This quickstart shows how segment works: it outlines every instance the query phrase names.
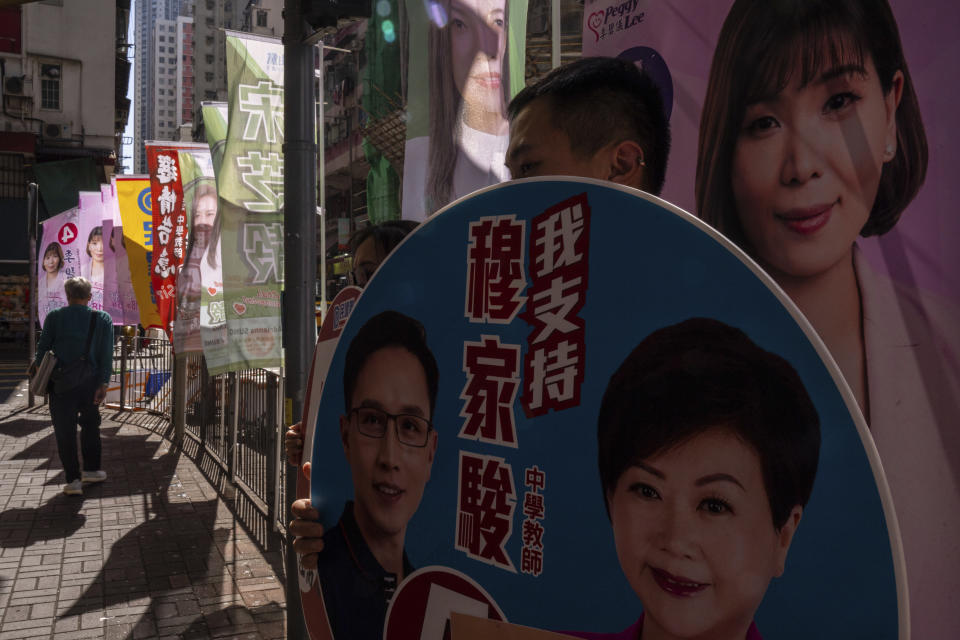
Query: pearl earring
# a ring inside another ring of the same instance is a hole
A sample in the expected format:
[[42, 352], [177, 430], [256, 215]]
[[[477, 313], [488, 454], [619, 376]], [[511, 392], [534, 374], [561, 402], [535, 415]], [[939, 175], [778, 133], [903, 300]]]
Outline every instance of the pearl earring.
[[892, 158], [895, 154], [896, 149], [894, 145], [888, 143], [885, 148], [885, 155], [888, 157]]

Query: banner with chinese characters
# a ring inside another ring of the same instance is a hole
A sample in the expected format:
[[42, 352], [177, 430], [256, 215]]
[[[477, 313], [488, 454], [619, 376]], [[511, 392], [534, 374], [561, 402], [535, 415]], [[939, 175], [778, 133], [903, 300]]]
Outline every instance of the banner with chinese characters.
[[311, 497], [327, 533], [317, 572], [300, 570], [310, 637], [442, 638], [449, 624], [452, 638], [637, 638], [646, 626], [673, 629], [675, 635], [799, 640], [823, 635], [906, 639], [904, 563], [889, 490], [865, 422], [821, 340], [779, 287], [745, 254], [702, 222], [657, 198], [599, 181], [533, 179], [492, 187], [429, 218], [388, 257], [353, 306], [325, 377], [312, 440]]
[[179, 156], [181, 150], [192, 148], [207, 153], [206, 145], [188, 143], [146, 142], [146, 154], [150, 176], [152, 200], [158, 204], [153, 210], [153, 226], [155, 234], [155, 246], [152, 257], [151, 270], [151, 279], [157, 298], [158, 311], [169, 339], [173, 342], [173, 326], [176, 316], [176, 286], [177, 278], [185, 258], [189, 229], [187, 209], [184, 202], [184, 182]]
[[[505, 161], [509, 137], [506, 109], [509, 102], [525, 85], [525, 60], [528, 2], [500, 0], [444, 0], [429, 2], [418, 0], [400, 0], [406, 7], [407, 47], [404, 120], [407, 127], [403, 161], [402, 218], [420, 221], [450, 203], [478, 189], [511, 179]], [[343, 137], [349, 132], [349, 127], [339, 126], [331, 129], [336, 136]]]
[[914, 638], [950, 637], [960, 625], [960, 547], [941, 533], [960, 529], [960, 440], [955, 436], [960, 399], [960, 219], [953, 214], [960, 190], [953, 168], [960, 165], [955, 122], [960, 106], [960, 93], [938, 73], [960, 56], [960, 42], [953, 36], [960, 21], [960, 4], [931, 0], [879, 0], [784, 2], [673, 0], [585, 0], [582, 54], [615, 56], [636, 62], [654, 81], [663, 96], [673, 138], [661, 197], [693, 212], [725, 234], [767, 269], [792, 297], [831, 350], [864, 411], [888, 476], [901, 520], [911, 605], [911, 632]]
[[177, 275], [176, 284], [177, 310], [173, 336], [175, 353], [202, 352], [201, 325], [201, 274], [202, 270], [201, 263], [206, 252], [217, 216], [218, 202], [213, 166], [209, 149], [205, 144], [198, 148], [178, 152], [184, 196], [183, 201], [187, 217], [188, 239], [184, 262]]
[[150, 277], [153, 248], [153, 228], [150, 177], [137, 175], [116, 176], [117, 199], [131, 280], [137, 304], [139, 324], [146, 328], [162, 326]]
[[221, 243], [224, 307], [227, 329], [228, 365], [218, 371], [282, 366], [280, 296], [283, 279], [283, 47], [280, 40], [227, 31], [228, 129], [222, 164], [216, 177], [222, 218]]
[[[227, 371], [230, 363], [231, 353], [228, 345], [226, 319], [224, 311], [223, 284], [221, 253], [223, 224], [224, 218], [222, 210], [218, 205], [217, 215], [213, 223], [208, 243], [200, 262], [201, 292], [201, 304], [200, 319], [202, 346], [208, 370], [213, 374]], [[227, 104], [223, 102], [213, 103], [204, 102], [202, 106], [203, 121], [215, 176], [219, 175], [226, 141], [228, 116]]]
[[42, 253], [38, 256], [37, 293], [38, 320], [42, 326], [47, 314], [54, 309], [68, 305], [63, 285], [67, 279], [81, 275], [80, 262], [80, 254], [82, 242], [78, 241], [78, 209], [74, 208], [43, 220], [40, 246]]

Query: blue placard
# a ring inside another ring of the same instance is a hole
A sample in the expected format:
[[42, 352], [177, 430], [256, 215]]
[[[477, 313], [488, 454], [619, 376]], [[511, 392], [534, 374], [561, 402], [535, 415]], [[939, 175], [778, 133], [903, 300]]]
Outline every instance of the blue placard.
[[[366, 322], [385, 309], [419, 320], [439, 367], [439, 387], [432, 421], [438, 435], [436, 455], [418, 508], [406, 527], [404, 547], [412, 567], [440, 566], [454, 568], [485, 591], [511, 623], [556, 631], [620, 632], [636, 622], [643, 607], [620, 565], [598, 471], [597, 414], [609, 380], [628, 354], [652, 333], [693, 318], [709, 318], [742, 331], [756, 345], [785, 359], [798, 374], [820, 419], [820, 449], [813, 489], [788, 551], [783, 577], [773, 578], [753, 619], [763, 638], [859, 637], [896, 638], [903, 626], [901, 552], [876, 454], [853, 398], [815, 333], [774, 283], [738, 249], [696, 219], [652, 196], [594, 181], [535, 179], [491, 187], [459, 201], [426, 222], [391, 254], [360, 297], [341, 336], [321, 399], [313, 446], [312, 496], [328, 532], [334, 530], [353, 489], [340, 429], [344, 408], [343, 369], [346, 349]], [[486, 510], [462, 508], [471, 480], [464, 461], [491, 473], [476, 495], [486, 497]], [[495, 547], [479, 553], [463, 516], [486, 518], [480, 546], [509, 526], [499, 559]], [[506, 417], [494, 431], [475, 428], [481, 409], [513, 412], [513, 439]], [[527, 493], [540, 494], [544, 509], [539, 519], [524, 513]], [[678, 587], [664, 586], [686, 602], [698, 598], [700, 586]], [[509, 468], [513, 494], [494, 493], [502, 468]], [[540, 526], [541, 537], [525, 536], [525, 520]], [[544, 473], [542, 485], [526, 483], [531, 469]], [[501, 507], [514, 500], [509, 518]]]

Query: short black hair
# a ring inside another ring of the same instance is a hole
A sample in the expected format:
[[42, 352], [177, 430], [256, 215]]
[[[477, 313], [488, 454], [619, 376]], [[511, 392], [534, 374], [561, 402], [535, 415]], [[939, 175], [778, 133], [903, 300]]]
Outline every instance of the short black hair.
[[349, 239], [349, 245], [351, 252], [355, 252], [363, 242], [372, 237], [378, 248], [378, 252], [385, 258], [406, 236], [418, 226], [417, 221], [407, 220], [390, 220], [364, 227], [355, 231]]
[[430, 419], [433, 417], [437, 393], [439, 375], [437, 362], [426, 341], [426, 331], [419, 321], [393, 310], [388, 310], [375, 315], [364, 324], [350, 343], [346, 354], [343, 375], [344, 401], [345, 411], [350, 412], [352, 398], [359, 375], [369, 357], [376, 352], [389, 347], [398, 347], [406, 350], [418, 359], [423, 368], [427, 384], [430, 403]]
[[651, 333], [629, 355], [609, 380], [598, 415], [598, 463], [605, 502], [624, 471], [635, 464], [714, 428], [727, 428], [755, 450], [760, 459], [763, 477], [775, 529], [782, 529], [795, 505], [807, 505], [817, 471], [820, 443], [819, 416], [797, 372], [785, 359], [756, 345], [744, 332], [714, 319], [693, 318]]
[[[539, 81], [519, 92], [508, 105], [508, 117], [511, 121], [529, 104], [540, 97], [549, 101], [554, 127], [564, 132], [569, 138], [572, 151], [581, 157], [589, 157], [607, 145], [629, 139], [638, 143], [644, 151], [646, 190], [657, 196], [664, 186], [671, 139], [669, 125], [660, 91], [652, 79], [632, 62], [609, 57], [588, 57], [566, 64], [552, 71]], [[599, 121], [603, 127], [595, 126]]]

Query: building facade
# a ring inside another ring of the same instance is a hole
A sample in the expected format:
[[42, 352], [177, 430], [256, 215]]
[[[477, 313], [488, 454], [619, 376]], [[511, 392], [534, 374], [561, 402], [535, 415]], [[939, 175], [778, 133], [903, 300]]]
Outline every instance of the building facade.
[[[177, 52], [182, 47], [184, 27], [179, 26], [179, 17], [192, 18], [194, 0], [138, 0], [136, 4], [135, 59], [135, 111], [133, 152], [135, 173], [146, 173], [147, 168], [144, 144], [147, 140], [175, 140], [181, 119], [177, 105], [181, 88], [178, 84], [178, 74], [171, 68], [183, 63], [183, 56]], [[192, 43], [192, 25], [187, 31], [187, 40]], [[159, 115], [160, 111], [174, 111], [173, 115]], [[163, 101], [163, 107], [158, 106], [157, 101]]]

